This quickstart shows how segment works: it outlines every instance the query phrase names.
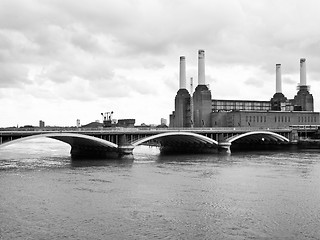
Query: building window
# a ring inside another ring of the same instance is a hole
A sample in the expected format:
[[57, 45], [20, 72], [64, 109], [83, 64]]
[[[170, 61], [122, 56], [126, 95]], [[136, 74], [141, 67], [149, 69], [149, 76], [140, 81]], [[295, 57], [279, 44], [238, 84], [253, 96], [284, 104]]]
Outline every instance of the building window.
[[249, 122], [253, 121], [252, 120], [252, 116], [249, 117]]
[[253, 122], [255, 122], [255, 116], [253, 116]]
[[300, 116], [298, 116], [298, 122], [300, 122]]
[[275, 115], [275, 122], [277, 122], [277, 117]]
[[264, 116], [264, 122], [266, 122], [266, 116]]
[[287, 122], [287, 116], [285, 116], [285, 122]]
[[290, 122], [290, 117], [288, 117], [288, 122]]

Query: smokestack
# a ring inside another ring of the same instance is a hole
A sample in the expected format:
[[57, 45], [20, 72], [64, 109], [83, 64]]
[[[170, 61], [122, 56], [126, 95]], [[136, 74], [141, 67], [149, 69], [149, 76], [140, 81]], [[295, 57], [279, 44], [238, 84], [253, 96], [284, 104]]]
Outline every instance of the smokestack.
[[186, 89], [186, 65], [185, 56], [180, 56], [180, 67], [179, 84], [179, 89]]
[[276, 64], [276, 93], [282, 93], [282, 87], [281, 72], [281, 64]]
[[199, 50], [198, 53], [198, 85], [205, 85], [205, 59], [204, 50]]
[[305, 58], [301, 58], [300, 61], [300, 86], [306, 86], [306, 60]]

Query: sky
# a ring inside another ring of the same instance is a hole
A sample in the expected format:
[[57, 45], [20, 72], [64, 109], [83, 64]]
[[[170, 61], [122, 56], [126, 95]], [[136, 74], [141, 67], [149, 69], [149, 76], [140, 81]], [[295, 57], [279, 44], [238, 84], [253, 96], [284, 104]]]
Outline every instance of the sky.
[[197, 86], [197, 72], [198, 50], [205, 49], [206, 79], [214, 99], [270, 100], [275, 92], [275, 65], [279, 62], [282, 66], [282, 91], [289, 100], [294, 97], [299, 80], [300, 58], [306, 58], [307, 76], [307, 84], [311, 86], [316, 111], [320, 111], [320, 61], [320, 2], [315, 0], [184, 0], [6, 0], [0, 0], [0, 127], [32, 125], [38, 126], [41, 119], [49, 126], [75, 126], [78, 118], [83, 125], [97, 120], [102, 121], [101, 113], [113, 111], [114, 119], [135, 118], [137, 124], [160, 124], [160, 118], [168, 119], [174, 108], [174, 99], [179, 87], [179, 57], [185, 55], [188, 87], [192, 76]]

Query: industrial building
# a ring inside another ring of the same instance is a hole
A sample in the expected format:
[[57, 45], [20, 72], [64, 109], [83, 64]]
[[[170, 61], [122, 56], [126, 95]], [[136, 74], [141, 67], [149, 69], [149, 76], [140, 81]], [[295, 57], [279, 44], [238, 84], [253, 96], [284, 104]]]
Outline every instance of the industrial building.
[[192, 127], [277, 127], [281, 128], [293, 125], [319, 125], [319, 112], [314, 112], [314, 102], [312, 94], [310, 94], [310, 88], [307, 84], [306, 77], [306, 59], [300, 58], [300, 82], [297, 93], [293, 99], [289, 99], [282, 94], [281, 64], [276, 64], [276, 91], [270, 100], [263, 101], [241, 100], [230, 100], [212, 99], [211, 92], [206, 84], [205, 77], [205, 54], [204, 50], [198, 50], [198, 84], [192, 96], [187, 89], [186, 82], [186, 60], [185, 56], [180, 56], [179, 89], [175, 98], [175, 109], [170, 116], [170, 122], [169, 127], [187, 128]]

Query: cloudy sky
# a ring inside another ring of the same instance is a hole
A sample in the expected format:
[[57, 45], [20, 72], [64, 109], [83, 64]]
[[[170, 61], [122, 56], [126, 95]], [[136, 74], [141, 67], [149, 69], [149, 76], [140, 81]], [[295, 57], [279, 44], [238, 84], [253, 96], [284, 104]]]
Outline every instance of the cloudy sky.
[[206, 56], [206, 81], [210, 86], [213, 98], [228, 99], [269, 100], [275, 92], [275, 64], [282, 63], [283, 92], [288, 99], [294, 97], [299, 79], [299, 58], [307, 58], [307, 82], [315, 99], [315, 110], [320, 111], [320, 55], [320, 2], [316, 0], [196, 0], [31, 0], [0, 0], [0, 127], [30, 125], [38, 125], [40, 120], [45, 121], [46, 125], [71, 126], [76, 125], [76, 119], [81, 119], [81, 125], [101, 119], [101, 112], [114, 111], [114, 119], [135, 118], [137, 124], [146, 123], [160, 124], [160, 118], [167, 118], [174, 109], [174, 100], [179, 84], [179, 56], [186, 55], [187, 79], [193, 77], [196, 85], [197, 81], [197, 49], [204, 49]]

